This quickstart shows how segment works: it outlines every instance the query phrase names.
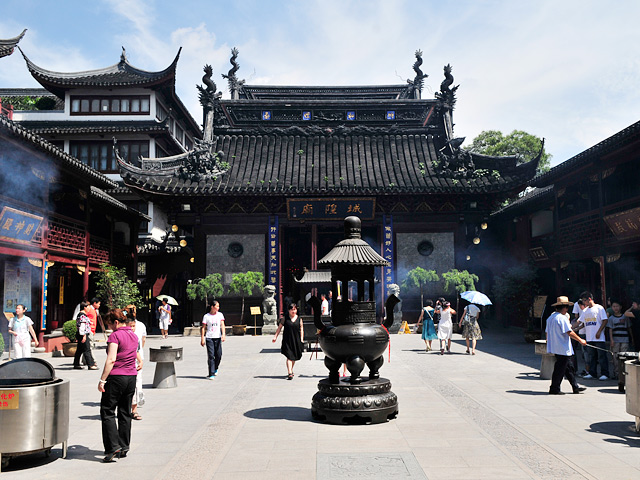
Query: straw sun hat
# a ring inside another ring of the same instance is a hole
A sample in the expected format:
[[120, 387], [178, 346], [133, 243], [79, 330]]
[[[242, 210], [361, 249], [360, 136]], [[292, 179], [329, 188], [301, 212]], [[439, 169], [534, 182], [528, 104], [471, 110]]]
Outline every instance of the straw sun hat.
[[560, 296], [558, 297], [557, 298], [557, 302], [551, 305], [552, 307], [561, 306], [572, 306], [575, 304], [572, 302], [570, 302], [567, 296]]

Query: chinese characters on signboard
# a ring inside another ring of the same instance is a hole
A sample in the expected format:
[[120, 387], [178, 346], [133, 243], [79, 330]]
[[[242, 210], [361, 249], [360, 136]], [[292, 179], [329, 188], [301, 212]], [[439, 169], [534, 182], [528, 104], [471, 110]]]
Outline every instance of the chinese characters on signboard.
[[358, 216], [362, 220], [370, 220], [374, 218], [375, 208], [375, 199], [371, 198], [357, 198], [351, 199], [347, 198], [335, 199], [287, 199], [288, 218], [300, 220], [308, 219], [319, 220], [342, 220], [346, 217], [352, 215]]
[[29, 264], [9, 261], [5, 261], [4, 284], [3, 312], [14, 312], [17, 305], [20, 304], [24, 305], [27, 311], [31, 311], [31, 267]]
[[394, 246], [393, 241], [394, 241], [392, 216], [386, 214], [383, 218], [383, 228], [382, 251], [383, 258], [389, 262], [389, 266], [383, 267], [383, 282], [385, 290], [384, 299], [389, 295], [389, 286], [395, 283], [394, 266], [393, 258]]
[[0, 240], [9, 241], [25, 244], [31, 243], [43, 220], [43, 217], [24, 212], [5, 206], [0, 214]]
[[640, 207], [633, 209], [606, 216], [605, 215], [604, 220], [618, 240], [619, 239], [626, 239], [640, 236]]
[[268, 284], [275, 285], [278, 289], [279, 281], [279, 271], [278, 267], [279, 263], [279, 224], [277, 215], [270, 218], [269, 226], [268, 245], [269, 264], [268, 273], [269, 271], [268, 280]]
[[48, 275], [49, 262], [45, 260], [43, 263], [43, 270], [42, 275], [43, 273], [42, 290], [42, 314], [41, 327], [43, 330], [46, 329], [46, 322], [47, 300]]

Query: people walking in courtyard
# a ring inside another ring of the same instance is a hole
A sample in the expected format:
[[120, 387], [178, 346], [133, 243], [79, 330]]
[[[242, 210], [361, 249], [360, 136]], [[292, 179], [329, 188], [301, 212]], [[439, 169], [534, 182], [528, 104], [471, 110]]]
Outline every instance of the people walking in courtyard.
[[14, 356], [16, 359], [23, 358], [27, 358], [31, 357], [31, 339], [32, 337], [36, 347], [38, 346], [37, 337], [33, 328], [34, 323], [28, 316], [24, 315], [26, 310], [25, 306], [19, 303], [16, 307], [16, 315], [9, 320], [8, 329], [8, 334], [13, 335], [14, 349]]
[[613, 300], [611, 303], [611, 308], [613, 313], [609, 316], [607, 326], [609, 330], [610, 348], [614, 358], [613, 365], [614, 377], [618, 380], [620, 373], [618, 369], [617, 354], [621, 352], [625, 352], [629, 351], [630, 345], [630, 333], [629, 320], [623, 313], [621, 304], [617, 301]]
[[201, 328], [201, 345], [207, 347], [208, 369], [208, 379], [213, 380], [217, 374], [222, 356], [222, 342], [226, 341], [225, 322], [224, 315], [219, 310], [219, 301], [213, 300], [210, 305], [208, 313], [203, 316]]
[[82, 301], [80, 305], [80, 311], [76, 319], [77, 332], [76, 333], [76, 339], [77, 345], [74, 357], [74, 369], [80, 369], [84, 368], [80, 364], [80, 360], [82, 356], [89, 370], [97, 370], [98, 368], [92, 354], [89, 336], [91, 332], [91, 322], [88, 315], [90, 307], [90, 303]]
[[159, 327], [161, 331], [162, 338], [166, 339], [168, 336], [168, 329], [171, 322], [171, 305], [168, 304], [168, 298], [162, 298], [162, 304], [157, 308], [160, 313], [159, 322]]
[[[477, 305], [471, 303], [464, 308], [461, 318], [458, 323], [458, 326], [463, 328], [462, 334], [466, 341], [466, 354], [475, 355], [475, 352], [477, 340], [481, 340], [482, 338], [481, 330], [479, 326], [478, 321], [481, 311]], [[469, 349], [470, 343], [471, 339], [471, 353]]]
[[[129, 326], [130, 326], [138, 339], [138, 351], [143, 362], [144, 362], [144, 345], [145, 347], [147, 333], [145, 324], [142, 322], [137, 320], [137, 308], [134, 304], [126, 306], [125, 310]], [[135, 420], [142, 420], [142, 418], [138, 411], [138, 406], [142, 406], [144, 403], [144, 395], [142, 389], [142, 367], [137, 371], [136, 382], [136, 387], [132, 402], [132, 418]]]
[[272, 341], [275, 343], [281, 330], [284, 329], [281, 347], [281, 353], [286, 357], [287, 379], [292, 380], [294, 376], [293, 369], [296, 361], [301, 360], [303, 349], [304, 331], [302, 319], [298, 316], [296, 303], [291, 303], [288, 308], [288, 315], [281, 319]]
[[323, 294], [321, 294], [321, 314], [324, 316], [329, 315], [329, 302], [326, 296], [323, 292]]
[[554, 395], [562, 395], [561, 386], [562, 379], [566, 378], [572, 386], [573, 393], [577, 394], [586, 389], [577, 384], [574, 368], [570, 360], [574, 352], [572, 347], [571, 338], [584, 346], [587, 342], [582, 339], [572, 330], [567, 312], [573, 304], [566, 296], [560, 296], [552, 306], [555, 307], [555, 312], [548, 317], [546, 329], [547, 352], [555, 355], [555, 362], [549, 394]]
[[[584, 370], [577, 375], [582, 377], [588, 374], [589, 363], [588, 348], [582, 345], [578, 342], [572, 339], [572, 345], [574, 349], [574, 354], [572, 358], [574, 369], [577, 373], [579, 371], [578, 358], [579, 357], [583, 360]], [[583, 302], [580, 298], [574, 305], [572, 311], [572, 319], [571, 323], [572, 329], [581, 338], [586, 339], [584, 324], [579, 319], [580, 314], [584, 308]]]
[[440, 354], [443, 355], [446, 347], [447, 354], [451, 352], [451, 340], [453, 329], [452, 315], [456, 315], [456, 311], [450, 307], [450, 303], [441, 297], [436, 303], [435, 312], [441, 315], [439, 320], [437, 336], [440, 341]]
[[127, 319], [122, 310], [116, 309], [110, 311], [105, 317], [106, 323], [113, 332], [107, 340], [107, 357], [101, 377], [98, 384], [98, 390], [102, 393], [100, 411], [102, 426], [102, 434], [105, 453], [104, 462], [111, 462], [116, 456], [121, 457], [127, 456], [130, 446], [132, 412], [132, 399], [135, 392], [137, 371], [143, 367], [143, 362], [138, 351], [138, 338], [128, 325]]
[[418, 321], [418, 325], [422, 324], [422, 338], [425, 342], [426, 350], [428, 352], [432, 350], [432, 341], [438, 338], [437, 336], [433, 318], [435, 310], [433, 307], [433, 300], [426, 300], [426, 306], [421, 311]]
[[[608, 358], [608, 353], [606, 350], [605, 335], [604, 330], [608, 322], [608, 318], [605, 309], [600, 305], [595, 303], [591, 292], [586, 291], [581, 293], [580, 297], [585, 307], [582, 311], [579, 319], [585, 326], [587, 344], [595, 348], [591, 348], [589, 354], [589, 373], [582, 378], [586, 379], [597, 378], [602, 381], [609, 379]], [[600, 378], [598, 375], [598, 364], [600, 367]]]

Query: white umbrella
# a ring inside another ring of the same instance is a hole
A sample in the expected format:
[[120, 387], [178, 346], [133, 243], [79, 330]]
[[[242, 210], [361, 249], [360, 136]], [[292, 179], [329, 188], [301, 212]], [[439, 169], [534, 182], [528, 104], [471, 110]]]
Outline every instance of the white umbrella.
[[167, 299], [167, 303], [171, 305], [177, 306], [178, 304], [178, 302], [172, 297], [168, 295], [159, 295], [155, 297], [155, 298], [159, 300]]
[[460, 295], [463, 299], [469, 301], [467, 302], [473, 303], [479, 305], [492, 305], [491, 300], [484, 294], [480, 292], [476, 291], [465, 291]]

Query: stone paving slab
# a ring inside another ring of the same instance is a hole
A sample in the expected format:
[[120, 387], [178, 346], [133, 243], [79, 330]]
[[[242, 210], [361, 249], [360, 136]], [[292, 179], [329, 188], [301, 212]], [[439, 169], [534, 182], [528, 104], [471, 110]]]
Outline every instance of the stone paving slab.
[[[71, 379], [69, 454], [62, 460], [60, 446], [55, 447], [50, 458], [39, 455], [16, 458], [0, 479], [118, 478], [154, 479], [246, 479], [259, 475], [259, 479], [391, 478], [464, 479], [640, 479], [640, 435], [634, 431], [633, 418], [625, 412], [625, 396], [617, 392], [617, 381], [582, 381], [589, 388], [583, 395], [547, 396], [549, 381], [538, 379], [539, 359], [532, 346], [524, 343], [520, 332], [486, 329], [476, 356], [464, 355], [465, 345], [456, 334], [451, 355], [426, 353], [419, 335], [393, 335], [391, 361], [386, 357], [380, 374], [390, 379], [399, 401], [399, 418], [384, 424], [365, 426], [340, 426], [315, 423], [310, 416], [310, 403], [318, 381], [326, 376], [322, 353], [311, 358], [308, 352], [295, 366], [296, 378], [287, 382], [285, 361], [268, 337], [227, 337], [219, 376], [212, 381], [206, 379], [206, 353], [196, 337], [148, 337], [147, 348], [168, 344], [184, 348], [184, 360], [176, 363], [177, 389], [151, 389], [155, 364], [148, 362], [143, 370], [146, 404], [139, 410], [144, 420], [133, 422], [131, 454], [109, 465], [103, 464], [97, 383], [100, 371], [72, 370], [72, 359], [38, 355], [54, 364], [58, 377]], [[102, 350], [95, 353], [100, 366], [105, 358]]]

